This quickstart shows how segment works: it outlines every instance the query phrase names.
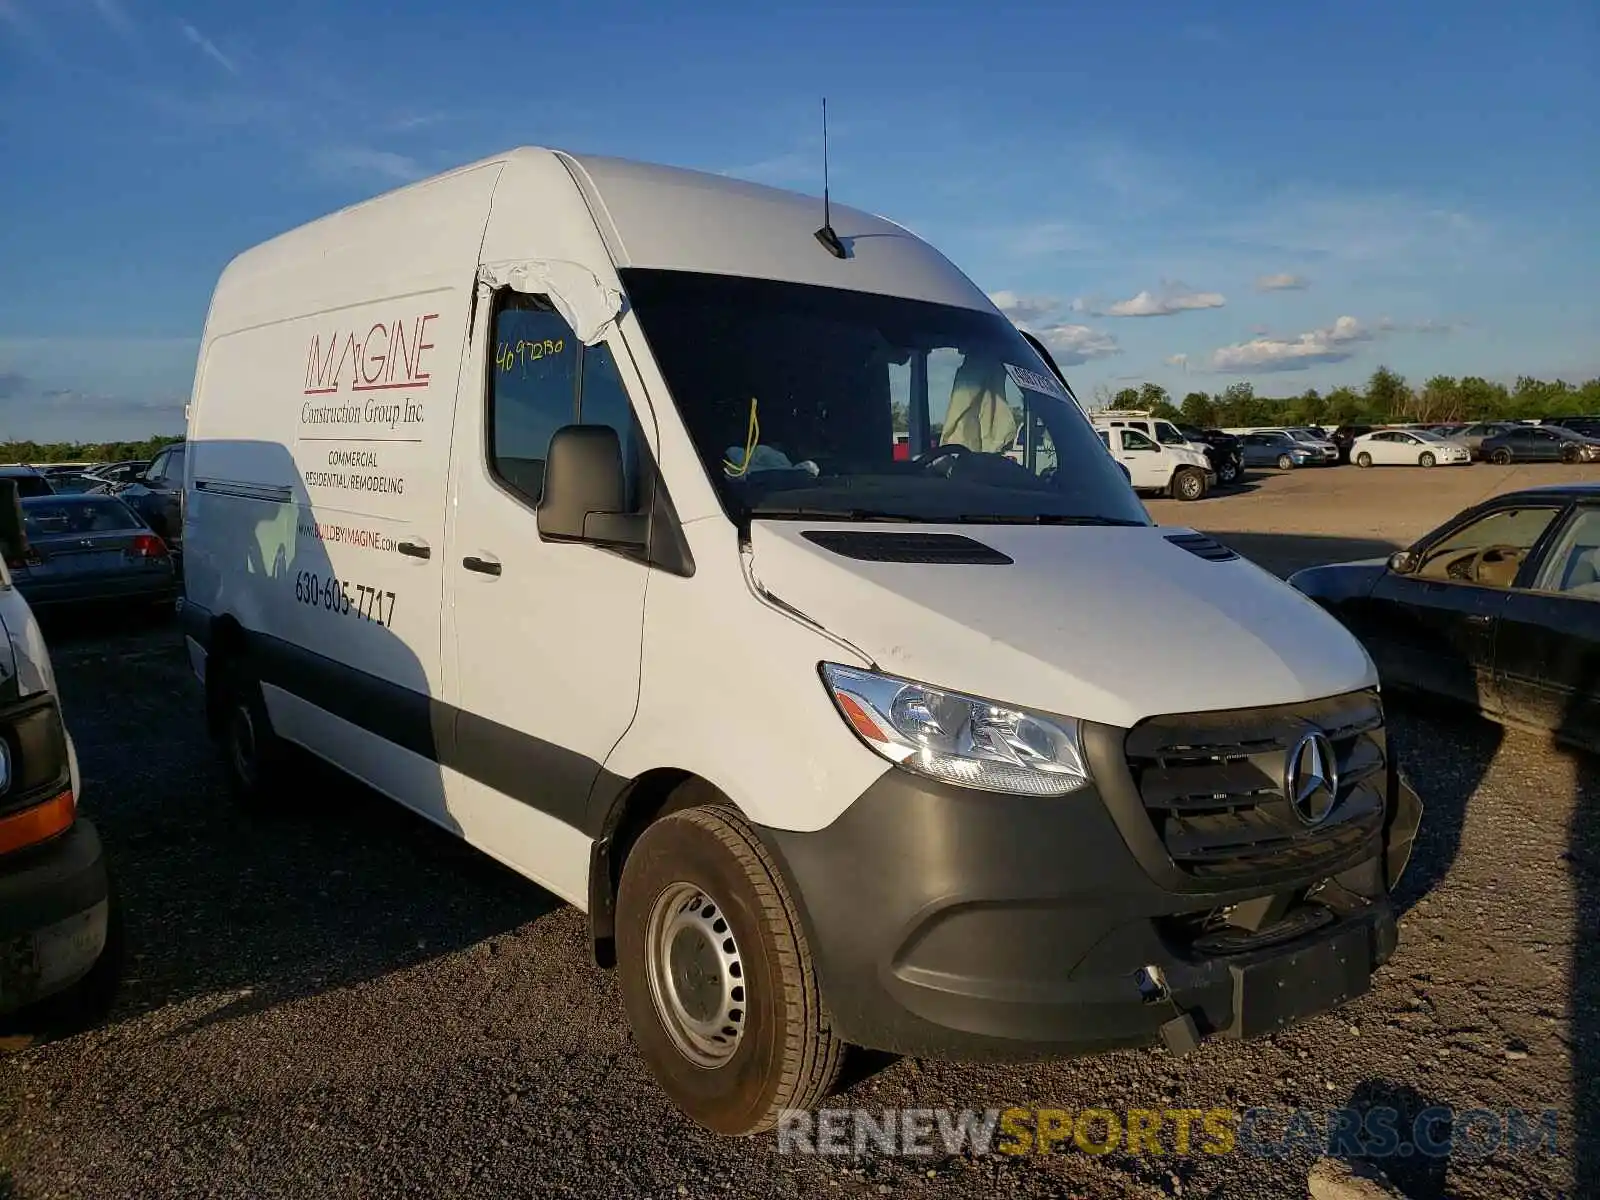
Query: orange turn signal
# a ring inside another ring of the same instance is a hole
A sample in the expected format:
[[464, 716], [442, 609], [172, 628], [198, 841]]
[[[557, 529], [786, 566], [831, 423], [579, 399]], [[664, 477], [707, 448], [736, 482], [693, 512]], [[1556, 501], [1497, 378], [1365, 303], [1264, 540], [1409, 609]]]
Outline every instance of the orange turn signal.
[[68, 789], [51, 799], [9, 816], [0, 819], [0, 856], [39, 843], [66, 831], [72, 826], [76, 816], [75, 796]]

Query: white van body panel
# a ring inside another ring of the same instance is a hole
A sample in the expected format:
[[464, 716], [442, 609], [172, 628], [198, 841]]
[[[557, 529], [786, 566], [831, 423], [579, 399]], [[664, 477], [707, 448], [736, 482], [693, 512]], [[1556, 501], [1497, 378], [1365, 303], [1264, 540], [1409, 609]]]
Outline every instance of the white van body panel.
[[[1377, 685], [1376, 671], [1365, 651], [1323, 610], [1244, 559], [1208, 562], [1166, 541], [1176, 530], [1164, 527], [944, 527], [993, 547], [1015, 560], [1013, 565], [960, 570], [937, 566], [859, 561], [832, 554], [804, 538], [799, 524], [757, 521], [752, 528], [754, 570], [775, 595], [860, 647], [884, 672], [998, 701], [1127, 728], [1153, 715], [1288, 703]], [[1220, 671], [1176, 671], [1169, 656], [1149, 654], [1137, 630], [1171, 627], [1181, 619], [1186, 638], [1206, 647], [1207, 660], [1228, 664]]]
[[726, 521], [708, 520], [686, 528], [697, 570], [691, 579], [656, 572], [649, 584], [641, 690], [637, 718], [607, 764], [608, 772], [629, 779], [657, 767], [679, 768], [701, 776], [724, 792], [754, 820], [775, 828], [807, 831], [823, 828], [890, 767], [888, 763], [861, 744], [839, 715], [818, 674], [821, 661], [868, 667], [871, 662], [856, 649], [778, 609], [755, 592]]
[[666, 268], [779, 280], [897, 296], [988, 311], [993, 307], [981, 289], [936, 249], [893, 222], [844, 205], [831, 206], [831, 224], [851, 254], [843, 261], [826, 252], [812, 236], [823, 223], [822, 205], [813, 197], [711, 174], [599, 156], [562, 156], [573, 168], [605, 229], [618, 267]]
[[[210, 310], [190, 411], [185, 563], [188, 600], [287, 650], [309, 681], [305, 691], [351, 699], [350, 669], [365, 688], [414, 696], [420, 738], [426, 741], [429, 698], [444, 695], [440, 621], [447, 479], [454, 401], [463, 361], [477, 259], [499, 168], [484, 166], [452, 173], [330, 216], [244, 253], [224, 271]], [[397, 755], [380, 769], [366, 764], [338, 720], [301, 720], [279, 688], [264, 688], [270, 717], [294, 728], [292, 739], [436, 820], [444, 795], [438, 767], [417, 753]], [[403, 544], [424, 548], [428, 559], [398, 552]]]

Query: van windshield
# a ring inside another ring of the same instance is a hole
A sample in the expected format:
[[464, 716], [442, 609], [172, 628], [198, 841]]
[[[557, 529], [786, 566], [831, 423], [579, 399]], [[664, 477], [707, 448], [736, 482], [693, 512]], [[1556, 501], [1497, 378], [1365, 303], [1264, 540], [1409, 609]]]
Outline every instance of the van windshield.
[[621, 271], [624, 286], [685, 425], [730, 517], [742, 524], [754, 517], [933, 522], [1045, 522], [1147, 525], [1150, 519], [1083, 414], [1017, 329], [997, 314], [863, 292], [741, 277], [635, 268]]

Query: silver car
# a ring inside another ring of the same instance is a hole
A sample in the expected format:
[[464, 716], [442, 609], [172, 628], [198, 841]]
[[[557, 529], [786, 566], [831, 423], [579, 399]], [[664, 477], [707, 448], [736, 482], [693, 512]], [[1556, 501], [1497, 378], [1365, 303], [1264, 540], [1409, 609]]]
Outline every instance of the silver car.
[[1245, 466], [1274, 467], [1284, 470], [1315, 464], [1321, 460], [1320, 451], [1298, 441], [1285, 432], [1274, 431], [1243, 434], [1240, 438], [1240, 452]]

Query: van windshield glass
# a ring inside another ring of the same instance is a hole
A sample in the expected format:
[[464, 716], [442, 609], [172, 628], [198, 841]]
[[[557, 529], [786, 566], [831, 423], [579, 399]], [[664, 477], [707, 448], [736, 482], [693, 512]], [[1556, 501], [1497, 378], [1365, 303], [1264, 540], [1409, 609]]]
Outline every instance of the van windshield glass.
[[743, 524], [753, 517], [934, 522], [1046, 522], [1147, 525], [1150, 519], [1081, 411], [1013, 325], [997, 314], [861, 292], [730, 276], [635, 268], [621, 271], [623, 284], [691, 438], [731, 517]]

